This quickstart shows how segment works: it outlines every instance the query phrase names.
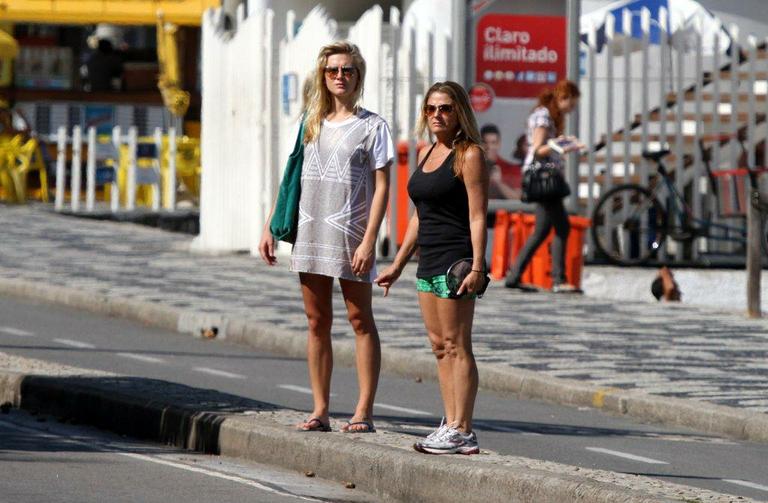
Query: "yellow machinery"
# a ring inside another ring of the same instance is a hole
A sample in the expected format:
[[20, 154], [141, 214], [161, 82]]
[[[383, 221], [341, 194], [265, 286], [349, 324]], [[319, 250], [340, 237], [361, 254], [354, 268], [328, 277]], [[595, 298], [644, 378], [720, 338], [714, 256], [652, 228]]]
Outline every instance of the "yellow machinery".
[[200, 26], [202, 14], [207, 8], [219, 6], [221, 0], [10, 0], [0, 1], [0, 21], [31, 23], [82, 24], [94, 24], [103, 23], [137, 25], [154, 25], [157, 10], [161, 9], [165, 14], [166, 20], [181, 25]]
[[157, 52], [160, 71], [158, 79], [158, 87], [161, 92], [164, 104], [169, 111], [176, 117], [184, 117], [190, 103], [190, 94], [180, 88], [178, 52], [176, 40], [177, 26], [164, 21], [164, 16], [162, 12], [158, 12], [157, 21]]
[[[156, 24], [159, 71], [158, 86], [165, 106], [174, 117], [183, 118], [190, 104], [190, 94], [181, 88], [177, 39], [177, 25], [199, 26], [203, 12], [208, 8], [220, 6], [221, 0], [111, 0], [14, 0], [8, 4], [0, 3], [0, 22], [87, 23]], [[40, 170], [42, 188], [39, 194], [26, 194], [26, 179], [29, 172], [43, 165], [39, 146], [34, 139], [22, 144], [22, 137], [0, 137], [0, 200], [23, 202], [30, 195], [47, 201], [48, 193], [44, 169]], [[189, 199], [196, 201], [199, 195], [200, 157], [199, 139], [178, 135], [177, 140], [176, 169], [178, 186]], [[0, 29], [0, 58], [8, 59], [18, 55], [18, 45], [14, 39]], [[127, 147], [124, 146], [119, 153], [117, 180], [122, 198], [125, 197], [125, 175], [127, 168]], [[162, 150], [158, 156], [163, 184], [168, 183], [168, 136], [163, 138]], [[138, 187], [137, 204], [147, 204], [151, 197], [151, 187]], [[147, 160], [139, 159], [137, 163], [139, 169], [144, 168]], [[139, 141], [153, 141], [148, 138]]]

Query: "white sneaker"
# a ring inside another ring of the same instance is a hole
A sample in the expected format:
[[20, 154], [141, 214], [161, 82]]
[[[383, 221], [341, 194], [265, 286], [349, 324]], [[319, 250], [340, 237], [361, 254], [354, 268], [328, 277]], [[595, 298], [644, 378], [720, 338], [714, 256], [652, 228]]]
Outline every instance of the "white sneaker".
[[432, 454], [463, 454], [467, 455], [479, 453], [479, 448], [476, 436], [474, 432], [464, 433], [453, 427], [449, 427], [439, 436], [429, 441], [419, 443], [420, 448], [414, 447], [420, 452]]
[[414, 449], [420, 452], [427, 452], [423, 450], [423, 445], [426, 443], [430, 443], [434, 442], [441, 436], [442, 436], [449, 427], [445, 421], [445, 417], [443, 417], [440, 424], [437, 429], [436, 429], [428, 435], [426, 436], [424, 440], [416, 442], [413, 444]]
[[441, 436], [446, 429], [448, 429], [448, 426], [445, 421], [445, 417], [443, 417], [440, 424], [438, 428], [436, 429], [426, 437], [426, 440], [429, 441], [433, 440]]

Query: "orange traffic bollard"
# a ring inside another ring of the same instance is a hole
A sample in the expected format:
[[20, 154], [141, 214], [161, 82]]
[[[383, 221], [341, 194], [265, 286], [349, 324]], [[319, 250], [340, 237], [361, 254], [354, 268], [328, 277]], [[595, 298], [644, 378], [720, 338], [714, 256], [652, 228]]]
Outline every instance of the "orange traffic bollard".
[[503, 279], [509, 266], [509, 250], [510, 241], [508, 237], [510, 226], [510, 214], [505, 210], [497, 210], [495, 218], [493, 240], [493, 246], [491, 258], [490, 275], [495, 279]]
[[[566, 282], [580, 289], [583, 264], [583, 248], [585, 232], [592, 223], [588, 218], [577, 216], [569, 216], [571, 230], [566, 244], [565, 267]], [[553, 229], [536, 251], [521, 276], [521, 282], [538, 286], [547, 289], [552, 288], [551, 267], [551, 244], [554, 237]], [[535, 225], [535, 215], [520, 212], [510, 216], [510, 240], [508, 266], [512, 264], [522, 248], [525, 242], [533, 232]], [[498, 245], [494, 244], [494, 249]]]

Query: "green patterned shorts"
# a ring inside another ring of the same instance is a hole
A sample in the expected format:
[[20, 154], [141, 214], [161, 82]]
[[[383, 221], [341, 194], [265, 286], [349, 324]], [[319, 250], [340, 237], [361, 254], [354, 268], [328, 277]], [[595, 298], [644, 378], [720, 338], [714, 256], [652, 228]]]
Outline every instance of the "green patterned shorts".
[[465, 294], [460, 297], [456, 297], [451, 294], [448, 288], [445, 274], [424, 278], [417, 278], [416, 287], [418, 292], [432, 293], [439, 298], [446, 299], [455, 299], [459, 298], [464, 299], [476, 299], [476, 294], [468, 295]]

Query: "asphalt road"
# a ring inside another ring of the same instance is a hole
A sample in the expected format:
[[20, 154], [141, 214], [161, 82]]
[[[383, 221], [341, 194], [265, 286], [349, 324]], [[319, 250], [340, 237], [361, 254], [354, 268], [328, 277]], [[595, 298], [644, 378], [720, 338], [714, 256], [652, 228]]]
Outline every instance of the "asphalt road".
[[[651, 476], [682, 484], [768, 501], [768, 444], [738, 442], [716, 438], [681, 429], [642, 424], [589, 409], [578, 409], [519, 399], [509, 395], [480, 391], [476, 407], [475, 426], [481, 448], [491, 448], [497, 452], [591, 468]], [[105, 317], [59, 307], [0, 297], [0, 352], [124, 374], [171, 381], [193, 386], [213, 389], [305, 411], [311, 406], [305, 361], [267, 353], [221, 341], [210, 341], [148, 327], [127, 320]], [[384, 375], [381, 380], [375, 410], [377, 416], [399, 424], [436, 425], [442, 413], [436, 382], [421, 382]], [[353, 411], [356, 395], [356, 382], [354, 370], [337, 366], [333, 378], [332, 416], [346, 419]]]
[[355, 489], [347, 489], [339, 484], [271, 467], [224, 457], [203, 455], [124, 438], [92, 428], [59, 423], [49, 418], [30, 415], [22, 410], [0, 415], [0, 500], [9, 502], [40, 503], [140, 502], [153, 503], [182, 502], [189, 503], [232, 502], [282, 503], [325, 502], [374, 502], [380, 501]]

